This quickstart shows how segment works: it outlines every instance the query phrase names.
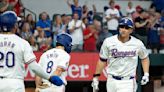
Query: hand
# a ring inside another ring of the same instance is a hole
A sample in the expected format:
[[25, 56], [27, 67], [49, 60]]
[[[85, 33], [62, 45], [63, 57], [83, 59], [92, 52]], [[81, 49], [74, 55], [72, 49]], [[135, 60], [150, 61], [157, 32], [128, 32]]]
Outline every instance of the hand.
[[146, 85], [149, 81], [149, 73], [145, 73], [143, 77], [142, 76], [141, 85]]
[[36, 88], [40, 89], [44, 89], [49, 87], [49, 85], [45, 83], [44, 83], [40, 85]]
[[40, 92], [40, 90], [41, 89], [37, 88], [36, 87], [35, 92]]
[[64, 84], [60, 77], [58, 76], [54, 76], [56, 75], [52, 76], [51, 76], [49, 80], [51, 83], [57, 86], [60, 86]]
[[98, 91], [99, 89], [98, 84], [99, 86], [99, 81], [97, 77], [94, 77], [91, 85], [92, 86], [94, 91]]

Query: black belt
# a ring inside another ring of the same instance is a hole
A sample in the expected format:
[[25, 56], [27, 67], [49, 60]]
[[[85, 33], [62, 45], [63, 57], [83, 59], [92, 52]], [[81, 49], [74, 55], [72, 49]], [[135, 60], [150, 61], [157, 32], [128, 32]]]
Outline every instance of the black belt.
[[[117, 80], [122, 80], [126, 77], [116, 76], [112, 75], [112, 79], [113, 78]], [[127, 79], [133, 79], [134, 77], [135, 76], [131, 76]]]
[[0, 79], [3, 79], [7, 77], [1, 76], [0, 75]]

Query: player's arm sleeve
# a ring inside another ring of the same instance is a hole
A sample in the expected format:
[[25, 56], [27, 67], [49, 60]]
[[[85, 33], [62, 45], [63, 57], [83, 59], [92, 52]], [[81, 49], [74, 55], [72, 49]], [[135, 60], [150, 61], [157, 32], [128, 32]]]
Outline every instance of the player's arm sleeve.
[[70, 56], [68, 55], [65, 56], [61, 55], [60, 58], [59, 62], [55, 71], [54, 70], [54, 75], [58, 75], [59, 76], [68, 69], [70, 58]]
[[69, 65], [70, 57], [71, 56], [67, 55], [63, 57], [62, 54], [60, 58], [62, 59], [60, 59], [60, 63], [58, 63], [58, 67], [65, 69], [63, 70], [67, 70], [67, 69]]
[[106, 62], [109, 55], [108, 49], [107, 46], [107, 39], [105, 39], [101, 47], [99, 55], [100, 57], [100, 61]]
[[25, 44], [24, 47], [23, 55], [24, 61], [24, 63], [28, 64], [36, 60], [36, 56], [35, 56], [31, 47], [29, 43], [27, 42], [23, 43]]
[[40, 65], [36, 63], [36, 61], [29, 63], [28, 65], [31, 70], [37, 75], [40, 77], [48, 80], [50, 77], [42, 68]]
[[146, 48], [142, 42], [139, 42], [140, 46], [139, 44], [139, 50], [138, 54], [140, 59], [144, 59], [148, 57], [148, 52]]
[[[42, 86], [42, 78], [40, 76], [36, 75], [35, 80], [35, 82], [36, 88], [40, 86], [41, 84]], [[43, 64], [44, 58], [44, 54], [42, 54], [38, 63], [41, 67], [42, 67], [44, 63]]]
[[28, 42], [26, 42], [25, 44], [24, 51], [23, 55], [24, 53], [23, 57], [24, 55], [24, 60], [25, 62], [24, 63], [28, 64], [29, 68], [37, 75], [45, 79], [49, 79], [51, 77], [49, 75], [45, 73], [41, 67], [41, 66], [36, 63], [36, 58], [33, 52], [31, 47], [30, 46]]
[[139, 53], [139, 57], [140, 57], [143, 70], [144, 73], [149, 73], [149, 69], [150, 63], [147, 50], [143, 43], [141, 42]]

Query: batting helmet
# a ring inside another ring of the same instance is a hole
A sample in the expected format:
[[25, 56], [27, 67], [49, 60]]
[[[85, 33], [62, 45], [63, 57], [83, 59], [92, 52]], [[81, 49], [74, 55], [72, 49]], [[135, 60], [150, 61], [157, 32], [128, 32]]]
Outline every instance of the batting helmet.
[[128, 17], [123, 17], [125, 18], [121, 18], [119, 22], [119, 25], [124, 25], [129, 27], [132, 28], [134, 27], [134, 24], [132, 19]]
[[12, 29], [15, 25], [17, 21], [22, 20], [18, 17], [17, 17], [16, 13], [12, 11], [7, 11], [3, 13], [0, 15], [0, 27], [2, 31], [7, 32], [11, 31], [11, 27]]
[[57, 39], [56, 37], [57, 43], [58, 43], [64, 46], [66, 52], [69, 53], [71, 52], [72, 42], [72, 38], [69, 34], [65, 33], [64, 33], [57, 35]]

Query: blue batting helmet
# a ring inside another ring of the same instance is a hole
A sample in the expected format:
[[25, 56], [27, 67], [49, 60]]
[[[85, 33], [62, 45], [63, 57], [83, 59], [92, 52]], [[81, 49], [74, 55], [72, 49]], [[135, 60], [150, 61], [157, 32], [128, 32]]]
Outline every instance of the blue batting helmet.
[[11, 31], [11, 30], [15, 25], [17, 22], [17, 21], [22, 20], [18, 17], [17, 17], [16, 13], [12, 11], [7, 11], [3, 13], [0, 15], [0, 27], [2, 31], [7, 32]]
[[134, 24], [132, 19], [128, 17], [123, 17], [125, 18], [121, 18], [119, 22], [119, 25], [124, 25], [129, 27], [132, 28], [134, 27]]
[[65, 33], [64, 33], [57, 35], [57, 39], [56, 37], [57, 43], [58, 43], [64, 46], [66, 52], [69, 53], [71, 52], [72, 42], [72, 38], [69, 34]]

